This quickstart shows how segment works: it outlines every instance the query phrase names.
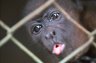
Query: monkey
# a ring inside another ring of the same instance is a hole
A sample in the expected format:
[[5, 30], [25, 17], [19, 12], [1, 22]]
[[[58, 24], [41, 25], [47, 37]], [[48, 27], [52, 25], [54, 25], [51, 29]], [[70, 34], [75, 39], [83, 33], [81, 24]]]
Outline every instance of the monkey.
[[88, 1], [84, 0], [81, 0], [81, 1], [83, 8], [82, 15], [81, 19], [82, 17], [81, 21], [83, 26], [90, 31], [94, 31], [92, 30], [96, 29], [96, 17], [95, 19], [96, 15], [96, 1], [94, 0], [86, 0]]
[[[80, 23], [81, 21], [82, 26], [84, 26], [90, 33], [96, 29], [96, 1], [94, 0], [79, 0], [79, 3], [80, 1], [83, 8], [83, 10], [81, 12]], [[92, 45], [91, 45], [88, 52], [78, 60], [77, 59], [77, 63], [79, 62], [80, 63], [93, 63], [91, 62], [96, 63], [96, 48]], [[95, 39], [94, 40], [96, 43], [96, 35], [94, 35]]]
[[[82, 25], [89, 31], [91, 32], [95, 30], [96, 28], [96, 1], [94, 0], [86, 0], [88, 1], [84, 0], [81, 0], [82, 4], [84, 8], [83, 12], [82, 10], [82, 14], [81, 19], [82, 17], [81, 21]], [[94, 51], [95, 53], [95, 57], [96, 55], [96, 50], [95, 52], [96, 48]], [[93, 41], [96, 41], [96, 37], [95, 37], [96, 35], [94, 36], [95, 38], [95, 40]]]
[[[64, 58], [71, 53], [76, 49], [85, 43], [88, 39], [88, 35], [74, 24], [70, 21], [69, 20], [54, 4], [52, 4], [38, 15], [37, 16], [26, 23], [25, 26], [29, 35], [28, 37], [31, 37], [32, 42], [39, 43], [44, 48], [52, 54], [59, 58]], [[76, 4], [71, 0], [56, 0], [57, 3], [63, 8], [64, 8], [65, 11], [75, 20], [76, 20], [76, 22], [80, 23], [80, 16], [81, 6], [79, 7], [80, 6]], [[45, 0], [29, 0], [25, 7], [22, 15], [25, 16], [36, 9], [41, 5], [45, 3], [47, 1]], [[88, 49], [86, 48], [87, 49], [83, 51], [76, 55], [75, 59], [79, 58], [79, 57], [85, 53]]]

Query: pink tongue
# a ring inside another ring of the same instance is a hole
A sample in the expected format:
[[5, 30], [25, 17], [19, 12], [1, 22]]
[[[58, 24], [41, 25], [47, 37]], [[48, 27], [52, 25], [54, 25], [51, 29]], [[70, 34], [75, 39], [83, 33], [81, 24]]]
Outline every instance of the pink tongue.
[[56, 44], [53, 46], [53, 50], [52, 53], [58, 55], [60, 55], [65, 47], [65, 44]]

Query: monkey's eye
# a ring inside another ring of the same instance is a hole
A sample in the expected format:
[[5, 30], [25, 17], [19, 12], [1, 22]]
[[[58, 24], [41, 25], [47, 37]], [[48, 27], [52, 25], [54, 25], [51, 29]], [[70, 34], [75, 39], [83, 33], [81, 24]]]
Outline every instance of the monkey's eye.
[[58, 12], [52, 12], [50, 16], [50, 20], [55, 20], [59, 18], [60, 17], [60, 13]]
[[43, 26], [41, 25], [43, 24], [35, 24], [37, 25], [33, 26], [33, 30], [32, 28], [33, 33], [38, 33]]

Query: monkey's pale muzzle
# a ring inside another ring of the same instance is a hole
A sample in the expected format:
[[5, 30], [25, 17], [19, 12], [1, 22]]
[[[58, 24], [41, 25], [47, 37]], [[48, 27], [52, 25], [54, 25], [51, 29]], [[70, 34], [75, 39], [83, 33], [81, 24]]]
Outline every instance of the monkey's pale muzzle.
[[60, 55], [63, 51], [65, 47], [65, 44], [55, 44], [53, 47], [53, 49], [52, 53], [58, 55]]

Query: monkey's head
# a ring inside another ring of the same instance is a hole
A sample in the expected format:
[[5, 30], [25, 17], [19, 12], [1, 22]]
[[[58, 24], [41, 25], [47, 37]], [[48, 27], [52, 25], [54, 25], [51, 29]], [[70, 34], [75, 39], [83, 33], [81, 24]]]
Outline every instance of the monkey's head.
[[48, 49], [48, 51], [49, 51], [53, 54], [59, 55], [62, 54], [65, 56], [72, 52], [72, 51], [78, 47], [83, 44], [86, 39], [85, 40], [86, 33], [85, 35], [83, 31], [82, 31], [71, 22], [66, 18], [67, 17], [63, 15], [58, 9], [52, 7], [48, 9], [47, 9], [41, 17], [33, 20], [34, 21], [30, 21], [26, 24], [27, 26], [27, 28], [32, 39], [32, 42], [36, 42], [41, 43], [44, 47]]
[[[68, 19], [66, 17], [63, 13], [58, 10], [60, 9], [58, 9], [54, 6], [50, 6], [50, 7], [41, 13], [39, 17], [36, 17], [28, 22], [26, 25], [28, 32], [30, 36], [29, 37], [31, 36], [32, 42], [36, 42], [39, 43], [45, 48], [53, 54], [58, 55], [62, 55], [64, 57], [71, 53], [74, 50], [80, 46], [85, 43], [88, 38], [86, 33], [85, 33], [75, 25]], [[62, 2], [62, 0], [59, 1], [61, 2], [58, 2], [63, 4], [60, 5], [62, 6], [66, 9], [64, 10], [68, 10], [69, 15], [72, 17], [74, 18], [72, 19], [77, 19], [77, 22], [79, 22], [79, 18], [78, 18], [79, 16], [76, 11], [76, 8], [75, 10], [71, 4], [70, 6], [70, 3], [68, 2], [67, 1], [69, 0], [64, 0], [63, 3]], [[30, 12], [28, 11], [33, 11], [31, 10], [35, 8], [34, 6], [32, 7], [28, 5], [27, 8], [28, 9], [24, 11], [28, 13]], [[32, 2], [29, 4], [32, 5]], [[69, 3], [69, 6], [68, 4], [66, 3]], [[82, 54], [81, 52], [80, 55]]]

